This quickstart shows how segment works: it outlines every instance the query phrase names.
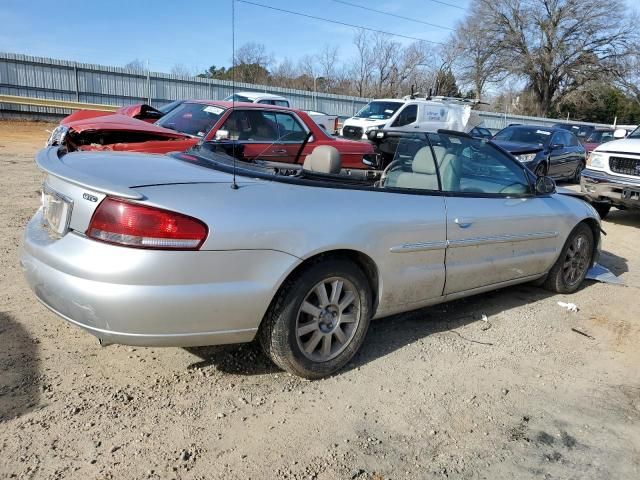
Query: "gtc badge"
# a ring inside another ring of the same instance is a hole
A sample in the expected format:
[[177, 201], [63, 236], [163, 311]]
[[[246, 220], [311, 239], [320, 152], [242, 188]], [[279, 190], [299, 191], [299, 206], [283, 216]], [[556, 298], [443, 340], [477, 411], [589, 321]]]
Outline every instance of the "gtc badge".
[[87, 193], [84, 193], [83, 195], [83, 199], [93, 202], [97, 202], [98, 200], [98, 198], [94, 196]]

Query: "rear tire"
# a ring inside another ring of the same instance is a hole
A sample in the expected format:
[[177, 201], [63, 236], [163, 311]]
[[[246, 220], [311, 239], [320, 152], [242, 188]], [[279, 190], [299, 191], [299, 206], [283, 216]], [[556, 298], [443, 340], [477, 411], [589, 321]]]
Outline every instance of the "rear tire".
[[544, 288], [553, 292], [565, 294], [574, 293], [580, 286], [585, 277], [588, 270], [591, 265], [593, 257], [594, 238], [592, 230], [586, 224], [582, 223], [575, 227], [569, 236], [564, 246], [558, 259], [549, 272], [544, 284]]
[[585, 168], [585, 164], [582, 162], [580, 162], [577, 167], [572, 178], [570, 180], [571, 182], [576, 184], [580, 183], [581, 175], [582, 170]]
[[331, 375], [348, 363], [364, 342], [371, 316], [372, 295], [366, 276], [354, 263], [343, 259], [327, 259], [316, 262], [286, 281], [275, 298], [260, 328], [259, 338], [262, 348], [275, 364], [284, 370], [307, 379], [317, 379]]

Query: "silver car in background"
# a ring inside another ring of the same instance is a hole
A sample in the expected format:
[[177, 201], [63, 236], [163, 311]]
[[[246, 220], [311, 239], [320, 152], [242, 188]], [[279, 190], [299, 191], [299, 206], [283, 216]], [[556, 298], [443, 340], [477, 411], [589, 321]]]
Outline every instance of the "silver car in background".
[[321, 378], [342, 368], [363, 344], [370, 320], [535, 279], [553, 291], [570, 294], [578, 288], [598, 253], [600, 227], [598, 214], [585, 201], [555, 193], [553, 180], [536, 177], [512, 157], [486, 142], [464, 134], [442, 132], [400, 135], [394, 159], [377, 178], [354, 177], [341, 169], [339, 153], [330, 147], [318, 147], [299, 167], [282, 169], [271, 161], [239, 162], [219, 151], [216, 145], [204, 143], [185, 153], [168, 155], [65, 152], [52, 147], [37, 153], [37, 165], [44, 171], [43, 204], [26, 228], [21, 260], [27, 280], [39, 300], [55, 313], [108, 343], [150, 346], [191, 346], [246, 342], [259, 339], [266, 353], [281, 368], [306, 378]]

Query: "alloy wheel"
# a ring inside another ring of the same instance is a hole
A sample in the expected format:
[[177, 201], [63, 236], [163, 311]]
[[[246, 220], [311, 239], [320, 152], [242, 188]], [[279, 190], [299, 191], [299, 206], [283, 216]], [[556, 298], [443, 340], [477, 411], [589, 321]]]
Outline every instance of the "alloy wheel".
[[567, 250], [563, 266], [563, 278], [567, 286], [572, 286], [581, 281], [588, 268], [588, 265], [590, 257], [590, 247], [588, 239], [583, 233], [575, 237]]
[[360, 295], [354, 285], [347, 279], [340, 277], [330, 277], [316, 284], [306, 295], [298, 311], [295, 327], [297, 343], [300, 350], [306, 357], [315, 362], [323, 362], [333, 359], [347, 347], [353, 338], [361, 319], [361, 300]]

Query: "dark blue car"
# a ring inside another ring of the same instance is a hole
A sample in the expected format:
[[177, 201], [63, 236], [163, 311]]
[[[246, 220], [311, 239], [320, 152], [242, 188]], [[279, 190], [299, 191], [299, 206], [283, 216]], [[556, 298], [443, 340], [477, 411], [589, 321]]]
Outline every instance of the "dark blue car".
[[562, 128], [542, 127], [527, 125], [517, 125], [507, 127], [496, 134], [492, 139], [493, 143], [509, 152], [538, 176], [549, 176], [555, 179], [570, 180], [578, 182], [586, 163], [586, 151], [574, 134]]

